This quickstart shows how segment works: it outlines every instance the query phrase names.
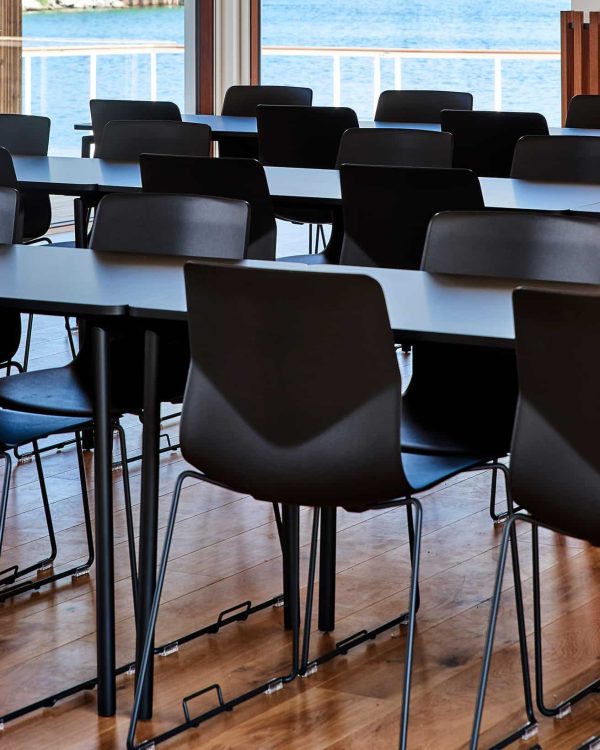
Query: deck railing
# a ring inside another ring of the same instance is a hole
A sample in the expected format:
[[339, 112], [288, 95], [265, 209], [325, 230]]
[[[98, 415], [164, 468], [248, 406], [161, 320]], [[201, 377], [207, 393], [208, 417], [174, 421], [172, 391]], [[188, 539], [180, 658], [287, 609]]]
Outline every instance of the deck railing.
[[[382, 60], [393, 60], [394, 88], [402, 88], [403, 60], [418, 59], [484, 60], [493, 62], [494, 109], [502, 109], [502, 67], [504, 62], [517, 60], [544, 61], [560, 61], [560, 51], [513, 50], [400, 49], [396, 48], [316, 47], [263, 46], [262, 51], [263, 57], [319, 57], [328, 59], [331, 63], [333, 80], [332, 103], [337, 106], [342, 103], [342, 59], [347, 58], [371, 58], [373, 67], [373, 95], [375, 104], [381, 90]], [[165, 54], [184, 54], [184, 45], [171, 43], [111, 41], [87, 43], [75, 40], [27, 40], [23, 49], [23, 112], [30, 113], [32, 109], [32, 61], [37, 58], [46, 59], [52, 57], [81, 57], [89, 59], [89, 98], [95, 98], [97, 87], [97, 61], [99, 57], [116, 56], [149, 56], [150, 82], [149, 99], [156, 99], [159, 66], [158, 57]], [[47, 42], [49, 46], [39, 46], [40, 41]]]
[[403, 60], [412, 59], [423, 59], [484, 60], [493, 61], [494, 108], [498, 110], [502, 109], [502, 66], [504, 61], [524, 60], [537, 61], [560, 61], [560, 51], [514, 50], [475, 50], [375, 48], [267, 46], [262, 49], [263, 56], [325, 57], [331, 60], [333, 76], [333, 92], [332, 101], [334, 106], [339, 106], [341, 102], [341, 89], [342, 85], [341, 64], [343, 58], [367, 57], [372, 59], [373, 69], [373, 94], [375, 107], [381, 88], [381, 62], [385, 59], [393, 59], [394, 73], [394, 88], [402, 89], [402, 68]]

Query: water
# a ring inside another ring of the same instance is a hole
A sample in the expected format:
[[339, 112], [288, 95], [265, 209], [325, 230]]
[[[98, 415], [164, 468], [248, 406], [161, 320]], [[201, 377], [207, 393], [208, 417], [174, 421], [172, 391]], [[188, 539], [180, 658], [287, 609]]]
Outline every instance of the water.
[[[560, 41], [559, 11], [566, 6], [562, 0], [371, 0], [263, 0], [263, 44], [299, 46], [362, 46], [377, 47], [558, 50]], [[28, 13], [24, 17], [24, 34], [27, 46], [54, 46], [57, 42], [82, 44], [126, 40], [183, 44], [183, 8], [147, 8], [123, 10]], [[80, 136], [71, 129], [75, 121], [89, 119], [89, 60], [84, 57], [35, 59], [32, 64], [32, 111], [52, 117], [52, 150], [56, 153], [77, 152]], [[442, 88], [472, 91], [477, 109], [493, 108], [493, 65], [492, 61], [404, 60], [402, 64], [402, 85], [406, 88]], [[552, 124], [560, 124], [560, 64], [556, 62], [507, 61], [503, 63], [503, 109], [529, 109], [543, 112]], [[303, 58], [266, 56], [263, 60], [262, 82], [312, 86], [317, 104], [331, 104], [333, 95], [332, 58], [320, 57]], [[110, 98], [150, 98], [150, 68], [148, 56], [122, 55], [98, 59], [96, 96]], [[373, 116], [373, 60], [356, 57], [342, 60], [342, 103], [355, 108], [362, 118]], [[183, 54], [160, 54], [157, 85], [158, 97], [183, 104]], [[392, 60], [382, 60], [381, 88], [394, 87]]]

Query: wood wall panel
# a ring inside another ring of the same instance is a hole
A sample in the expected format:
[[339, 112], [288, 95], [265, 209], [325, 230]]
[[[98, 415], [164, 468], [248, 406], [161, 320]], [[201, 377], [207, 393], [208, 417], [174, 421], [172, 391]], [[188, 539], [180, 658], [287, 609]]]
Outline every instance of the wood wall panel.
[[21, 112], [22, 60], [22, 15], [21, 0], [0, 0], [0, 112]]
[[562, 116], [564, 124], [566, 116], [568, 104], [572, 97], [579, 94], [600, 94], [600, 12], [593, 11], [589, 13], [589, 22], [584, 22], [584, 11], [562, 11], [561, 16], [561, 70], [562, 92]]

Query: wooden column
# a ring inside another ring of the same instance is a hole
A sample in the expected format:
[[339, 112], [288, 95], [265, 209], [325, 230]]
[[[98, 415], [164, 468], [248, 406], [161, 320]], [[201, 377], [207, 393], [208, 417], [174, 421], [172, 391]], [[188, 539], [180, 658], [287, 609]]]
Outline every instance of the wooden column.
[[22, 91], [22, 5], [21, 0], [0, 0], [0, 112], [7, 113], [17, 113], [21, 111]]
[[573, 95], [584, 94], [600, 94], [600, 12], [593, 11], [589, 13], [589, 22], [584, 22], [584, 11], [562, 11], [561, 16], [561, 50], [562, 82], [562, 112], [563, 124], [566, 117], [568, 104]]
[[[214, 114], [216, 49], [215, 40], [215, 0], [196, 0], [196, 24], [197, 112], [204, 114]], [[256, 85], [260, 83], [261, 42], [261, 0], [247, 0], [250, 4], [250, 83]]]

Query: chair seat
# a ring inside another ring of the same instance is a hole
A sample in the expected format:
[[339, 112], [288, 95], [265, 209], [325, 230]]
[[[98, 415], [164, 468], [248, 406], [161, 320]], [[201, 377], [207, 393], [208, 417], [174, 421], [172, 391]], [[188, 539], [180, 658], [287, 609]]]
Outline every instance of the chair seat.
[[477, 467], [493, 460], [494, 456], [479, 453], [471, 455], [434, 455], [402, 452], [402, 463], [406, 477], [415, 492], [425, 490], [451, 477], [468, 469]]
[[284, 262], [289, 262], [300, 263], [309, 265], [330, 264], [325, 253], [319, 252], [319, 253], [288, 256], [278, 258], [279, 261]]
[[44, 415], [55, 415], [91, 418], [93, 414], [93, 401], [82, 376], [75, 366], [71, 364], [61, 367], [34, 371], [0, 379], [0, 406], [4, 408], [37, 413]]
[[58, 417], [39, 414], [19, 412], [4, 409], [0, 409], [0, 451], [17, 447], [57, 434], [74, 432], [91, 427], [91, 422], [85, 419]]
[[447, 456], [466, 456], [484, 454], [494, 458], [504, 457], [510, 450], [510, 434], [503, 440], [501, 434], [493, 443], [489, 443], [489, 422], [485, 423], [483, 413], [481, 425], [474, 424], [470, 421], [461, 420], [460, 413], [454, 418], [450, 417], [436, 418], [436, 408], [430, 410], [432, 417], [429, 421], [424, 414], [422, 404], [417, 411], [410, 399], [404, 398], [402, 405], [401, 440], [402, 452], [413, 453], [436, 454]]

